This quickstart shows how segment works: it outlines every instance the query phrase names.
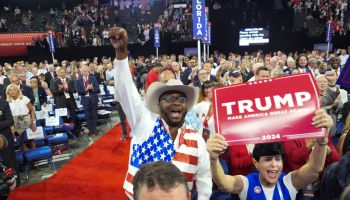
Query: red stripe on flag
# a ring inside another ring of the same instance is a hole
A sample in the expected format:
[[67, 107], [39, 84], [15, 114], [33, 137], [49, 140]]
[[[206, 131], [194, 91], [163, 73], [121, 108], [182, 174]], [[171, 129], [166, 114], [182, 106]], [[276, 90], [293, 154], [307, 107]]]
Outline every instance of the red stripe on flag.
[[185, 176], [186, 181], [189, 182], [193, 182], [193, 178], [194, 174], [183, 172], [182, 171], [184, 178]]
[[197, 165], [198, 163], [198, 157], [182, 153], [178, 152], [176, 152], [174, 156], [173, 160], [189, 164], [193, 165]]
[[126, 190], [125, 191], [126, 195], [130, 198], [133, 198], [133, 193], [131, 193]]
[[185, 139], [183, 143], [184, 144], [188, 147], [197, 148], [198, 148], [198, 144], [197, 140], [191, 140]]
[[126, 181], [132, 184], [133, 182], [133, 180], [134, 176], [132, 174], [128, 173], [126, 179]]
[[187, 130], [186, 128], [185, 133], [198, 133], [196, 130], [188, 129]]

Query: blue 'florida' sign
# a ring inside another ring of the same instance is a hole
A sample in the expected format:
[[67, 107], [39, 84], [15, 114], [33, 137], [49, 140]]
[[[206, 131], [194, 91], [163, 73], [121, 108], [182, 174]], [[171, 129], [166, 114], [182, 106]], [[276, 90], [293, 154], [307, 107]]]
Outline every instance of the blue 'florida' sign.
[[53, 32], [50, 30], [48, 32], [48, 38], [49, 48], [50, 52], [54, 53], [55, 51], [55, 45]]
[[155, 24], [154, 27], [154, 46], [155, 48], [159, 48], [160, 46], [160, 31], [159, 24]]
[[205, 34], [205, 0], [193, 0], [192, 3], [192, 8], [193, 26], [193, 38], [196, 39], [203, 39], [203, 38]]
[[205, 26], [205, 31], [204, 36], [202, 40], [203, 43], [208, 44], [209, 38], [209, 32], [208, 28], [209, 18], [209, 11], [208, 7], [205, 7], [205, 24], [204, 22]]
[[326, 38], [326, 42], [330, 42], [332, 39], [332, 29], [333, 29], [332, 25], [332, 21], [329, 20], [327, 23], [327, 27]]

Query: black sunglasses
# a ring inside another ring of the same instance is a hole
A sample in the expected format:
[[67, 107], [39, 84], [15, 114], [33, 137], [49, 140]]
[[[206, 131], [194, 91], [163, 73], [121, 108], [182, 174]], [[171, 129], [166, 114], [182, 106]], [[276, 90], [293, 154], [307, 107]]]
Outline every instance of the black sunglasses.
[[164, 100], [165, 101], [168, 103], [172, 103], [176, 102], [181, 103], [185, 103], [187, 102], [187, 98], [184, 96], [176, 96], [168, 95], [160, 99], [160, 101]]

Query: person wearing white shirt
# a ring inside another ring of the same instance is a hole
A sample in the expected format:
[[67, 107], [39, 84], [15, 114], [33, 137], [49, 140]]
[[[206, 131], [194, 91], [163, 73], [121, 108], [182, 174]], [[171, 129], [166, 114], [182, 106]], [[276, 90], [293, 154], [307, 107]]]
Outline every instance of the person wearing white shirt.
[[193, 109], [196, 114], [196, 115], [200, 122], [201, 128], [200, 126], [199, 133], [204, 137], [202, 138], [207, 139], [212, 136], [215, 135], [215, 128], [213, 112], [212, 99], [212, 88], [217, 88], [221, 85], [217, 83], [213, 83], [212, 81], [206, 81], [202, 84], [199, 95], [198, 102], [194, 107]]
[[[285, 199], [295, 200], [296, 198], [297, 191], [317, 180], [321, 171], [323, 170], [327, 153], [328, 137], [318, 138], [311, 152], [307, 163], [300, 168], [287, 174], [283, 173], [283, 164], [284, 152], [282, 143], [266, 143], [256, 144], [253, 151], [253, 162], [258, 172], [259, 173], [251, 173], [246, 176], [239, 175], [233, 176], [229, 175], [225, 175], [219, 160], [219, 156], [227, 149], [228, 145], [223, 136], [218, 134], [207, 141], [207, 149], [209, 153], [211, 162], [210, 161], [213, 179], [216, 184], [225, 191], [235, 194], [238, 194], [241, 200], [249, 200], [264, 199], [268, 200]], [[315, 116], [312, 120], [311, 124], [317, 128], [327, 128], [328, 131], [333, 125], [331, 118], [324, 110], [320, 109], [316, 111]]]
[[341, 61], [341, 63], [340, 63], [342, 67], [345, 65], [349, 57], [349, 53], [348, 55], [345, 49], [342, 49], [341, 51], [341, 55], [339, 57]]
[[[186, 176], [186, 180], [190, 190], [193, 188], [194, 180], [197, 187], [198, 195], [198, 200], [208, 200], [211, 194], [212, 184], [211, 176], [209, 168], [209, 156], [205, 149], [205, 143], [202, 137], [189, 125], [184, 122], [187, 111], [191, 109], [195, 103], [198, 92], [196, 88], [183, 85], [180, 81], [172, 79], [165, 83], [155, 82], [147, 89], [146, 98], [147, 107], [143, 102], [133, 82], [128, 63], [127, 52], [127, 44], [128, 40], [127, 32], [122, 28], [112, 28], [110, 32], [110, 41], [116, 51], [116, 59], [113, 63], [116, 70], [115, 77], [117, 95], [124, 97], [120, 99], [120, 103], [127, 117], [134, 136], [131, 142], [130, 161], [127, 175], [124, 184], [124, 188], [127, 195], [130, 199], [133, 199], [133, 190], [132, 179], [139, 169], [140, 163], [144, 164], [161, 160], [174, 163]], [[181, 154], [181, 158], [188, 158], [192, 157], [197, 159], [191, 161], [186, 159], [179, 160]]]
[[41, 63], [39, 65], [38, 75], [42, 74], [46, 74], [48, 71], [45, 64]]
[[110, 64], [107, 64], [107, 69], [105, 73], [106, 80], [107, 84], [109, 80], [113, 79], [112, 64], [108, 63]]
[[[36, 125], [35, 112], [34, 108], [30, 102], [30, 99], [22, 94], [22, 93], [18, 86], [14, 84], [10, 84], [7, 88], [6, 90], [7, 100], [9, 103], [12, 115], [13, 115], [14, 123], [14, 131], [18, 133], [20, 136], [21, 143], [22, 145], [22, 150], [26, 150], [26, 145], [24, 142], [24, 136], [22, 133], [27, 129], [31, 127], [32, 131], [36, 131]], [[29, 140], [30, 144], [32, 148], [35, 148], [35, 141], [33, 140]]]

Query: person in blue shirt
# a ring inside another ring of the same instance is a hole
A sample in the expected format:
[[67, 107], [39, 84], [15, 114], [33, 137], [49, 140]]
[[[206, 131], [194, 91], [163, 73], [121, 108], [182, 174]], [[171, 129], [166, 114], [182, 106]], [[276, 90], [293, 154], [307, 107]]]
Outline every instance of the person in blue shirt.
[[[307, 185], [314, 182], [319, 176], [319, 174], [323, 169], [326, 157], [328, 140], [327, 137], [321, 138], [317, 138], [317, 141], [310, 155], [308, 162], [299, 169], [286, 174], [282, 172], [283, 168], [283, 162], [284, 152], [282, 143], [270, 143], [256, 144], [253, 151], [253, 163], [259, 173], [251, 173], [246, 176], [236, 175], [238, 176], [225, 175], [219, 161], [219, 155], [225, 151], [228, 145], [223, 136], [218, 134], [207, 141], [207, 150], [210, 156], [211, 168], [212, 176], [215, 183], [224, 190], [231, 193], [238, 194], [241, 200], [294, 200], [296, 197], [297, 191]], [[317, 128], [327, 128], [328, 132], [333, 125], [333, 122], [330, 116], [325, 113], [322, 109], [316, 111], [311, 124]]]

